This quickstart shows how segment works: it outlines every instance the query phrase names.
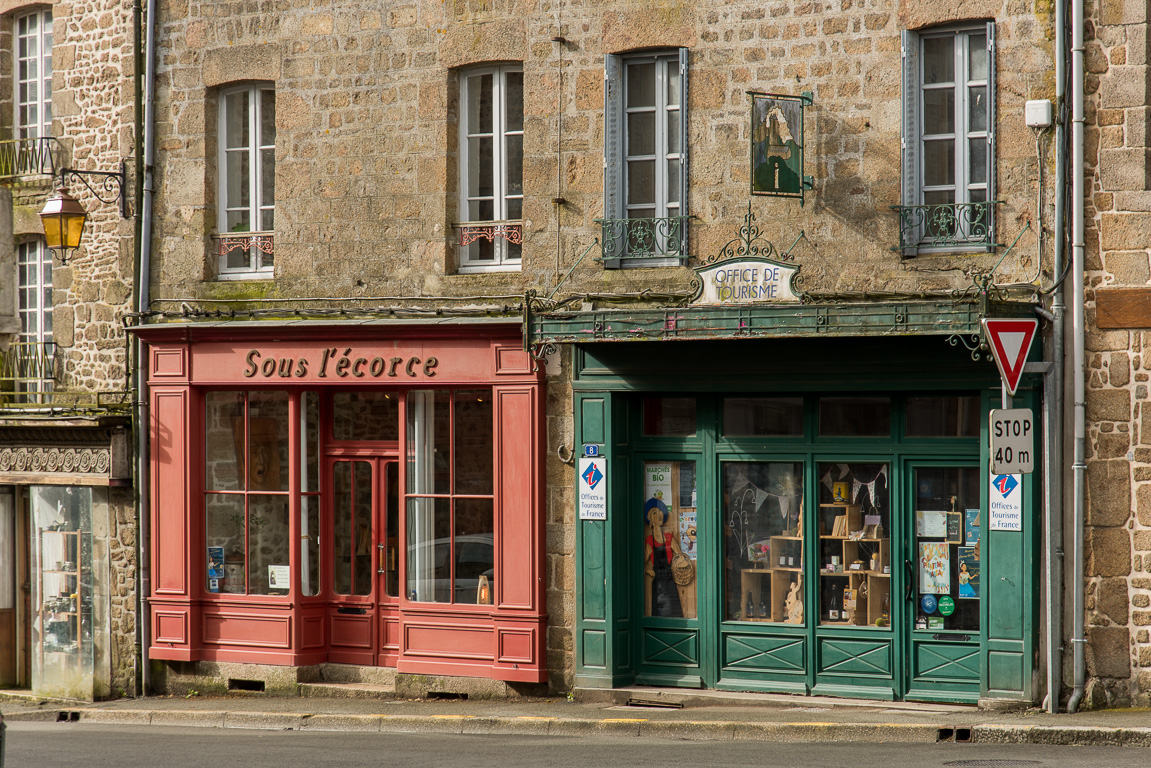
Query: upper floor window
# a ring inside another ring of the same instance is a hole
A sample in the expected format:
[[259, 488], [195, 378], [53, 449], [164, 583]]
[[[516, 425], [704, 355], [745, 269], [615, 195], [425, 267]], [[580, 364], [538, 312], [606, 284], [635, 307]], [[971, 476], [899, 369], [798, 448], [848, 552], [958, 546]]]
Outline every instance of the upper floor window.
[[904, 34], [904, 189], [901, 210], [901, 247], [905, 255], [912, 255], [920, 249], [986, 249], [993, 246], [994, 164], [994, 23], [982, 23], [975, 27]]
[[15, 27], [15, 136], [19, 139], [46, 137], [51, 135], [52, 79], [52, 14], [50, 10], [42, 10], [16, 17], [14, 21]]
[[520, 65], [505, 65], [465, 71], [460, 78], [460, 225], [460, 271], [515, 270], [521, 265], [523, 189], [523, 74]]
[[21, 242], [17, 247], [18, 281], [18, 309], [20, 328], [17, 340], [9, 346], [7, 371], [2, 375], [14, 377], [16, 391], [45, 393], [51, 391], [54, 377], [54, 363], [52, 277], [53, 262], [51, 252], [42, 238]]
[[218, 235], [216, 239], [219, 277], [237, 277], [270, 277], [274, 267], [275, 148], [275, 89], [267, 84], [255, 84], [221, 91], [218, 114]]
[[606, 57], [605, 118], [605, 204], [602, 241], [607, 266], [657, 266], [677, 263], [686, 256], [687, 143], [686, 138], [686, 90], [687, 50], [670, 53]]

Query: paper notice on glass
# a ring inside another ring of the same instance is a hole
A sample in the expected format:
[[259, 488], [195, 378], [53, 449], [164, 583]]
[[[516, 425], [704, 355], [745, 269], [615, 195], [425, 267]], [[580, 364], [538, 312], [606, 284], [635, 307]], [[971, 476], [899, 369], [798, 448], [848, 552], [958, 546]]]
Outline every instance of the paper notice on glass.
[[916, 532], [919, 537], [928, 538], [945, 538], [947, 531], [947, 511], [932, 511], [916, 510]]
[[950, 549], [948, 543], [921, 542], [919, 556], [920, 573], [919, 584], [919, 591], [923, 594], [950, 594]]
[[286, 565], [268, 565], [268, 585], [270, 589], [281, 590], [288, 590], [290, 587], [290, 566]]

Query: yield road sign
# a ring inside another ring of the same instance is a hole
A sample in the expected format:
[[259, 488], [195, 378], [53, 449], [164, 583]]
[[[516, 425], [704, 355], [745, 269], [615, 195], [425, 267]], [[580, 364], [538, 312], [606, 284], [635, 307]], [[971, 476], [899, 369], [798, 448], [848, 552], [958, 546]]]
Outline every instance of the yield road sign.
[[987, 318], [982, 321], [987, 338], [1004, 385], [1009, 395], [1014, 395], [1019, 383], [1027, 356], [1038, 326], [1037, 319], [997, 319]]
[[1033, 472], [1034, 454], [1034, 431], [1033, 416], [1030, 409], [994, 409], [990, 411], [991, 461], [991, 471], [993, 475], [1024, 474]]

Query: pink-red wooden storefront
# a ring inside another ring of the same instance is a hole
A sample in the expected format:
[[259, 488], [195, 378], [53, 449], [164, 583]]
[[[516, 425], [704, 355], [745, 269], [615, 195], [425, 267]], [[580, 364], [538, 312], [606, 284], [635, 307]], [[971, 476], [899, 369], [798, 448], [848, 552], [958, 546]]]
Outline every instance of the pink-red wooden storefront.
[[393, 667], [400, 673], [459, 675], [525, 682], [546, 681], [542, 500], [543, 384], [524, 350], [518, 326], [480, 324], [448, 330], [423, 325], [222, 323], [147, 326], [137, 330], [147, 344], [150, 396], [151, 520], [150, 657], [159, 660], [236, 662], [300, 666], [331, 662]]

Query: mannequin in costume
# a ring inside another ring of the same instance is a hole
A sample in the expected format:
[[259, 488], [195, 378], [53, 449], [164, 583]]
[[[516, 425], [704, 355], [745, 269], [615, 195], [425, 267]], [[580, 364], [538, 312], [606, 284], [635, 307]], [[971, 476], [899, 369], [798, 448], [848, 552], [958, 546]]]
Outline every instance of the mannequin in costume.
[[673, 557], [682, 554], [677, 536], [673, 532], [663, 530], [669, 519], [668, 507], [658, 496], [647, 501], [644, 511], [647, 524], [647, 530], [645, 538], [645, 572], [651, 579], [651, 616], [682, 617], [683, 613], [671, 566]]

